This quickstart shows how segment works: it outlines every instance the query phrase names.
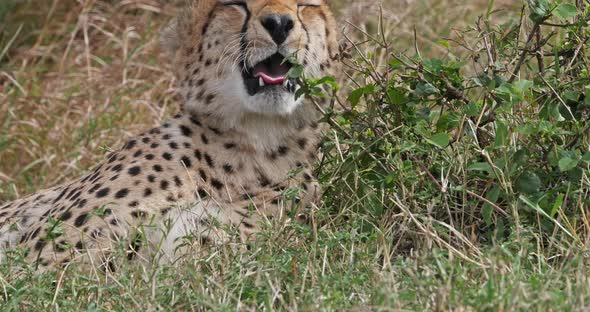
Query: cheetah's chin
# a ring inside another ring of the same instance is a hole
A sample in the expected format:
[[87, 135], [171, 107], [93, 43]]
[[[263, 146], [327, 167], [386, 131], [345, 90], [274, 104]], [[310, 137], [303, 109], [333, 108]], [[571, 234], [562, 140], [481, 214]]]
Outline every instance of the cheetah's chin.
[[283, 57], [280, 53], [276, 53], [251, 67], [242, 71], [242, 75], [246, 89], [249, 95], [252, 96], [262, 92], [275, 92], [280, 91], [294, 93], [297, 85], [296, 80], [291, 78], [287, 78], [287, 74], [294, 65]]

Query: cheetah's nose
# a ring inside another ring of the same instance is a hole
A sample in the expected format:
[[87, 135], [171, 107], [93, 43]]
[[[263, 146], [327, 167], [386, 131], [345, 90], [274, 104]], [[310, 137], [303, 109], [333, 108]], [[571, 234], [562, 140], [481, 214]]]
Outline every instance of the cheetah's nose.
[[286, 39], [293, 28], [294, 24], [292, 17], [288, 15], [269, 14], [261, 18], [261, 23], [266, 30], [268, 31], [272, 38], [275, 43], [279, 45], [283, 43]]

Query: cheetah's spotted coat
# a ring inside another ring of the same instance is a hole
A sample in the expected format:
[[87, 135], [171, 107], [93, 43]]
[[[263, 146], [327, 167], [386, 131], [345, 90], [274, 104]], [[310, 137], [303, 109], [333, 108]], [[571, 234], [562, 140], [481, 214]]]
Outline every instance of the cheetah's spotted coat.
[[[91, 260], [104, 261], [119, 243], [129, 246], [130, 256], [157, 245], [169, 258], [175, 258], [183, 236], [190, 235], [200, 237], [202, 241], [219, 241], [221, 233], [210, 225], [217, 222], [235, 227], [245, 239], [256, 233], [262, 220], [280, 215], [288, 209], [318, 200], [319, 188], [310, 170], [317, 151], [319, 132], [313, 106], [301, 99], [295, 99], [296, 81], [284, 77], [292, 62], [282, 62], [286, 56], [303, 65], [307, 74], [317, 77], [335, 72], [336, 30], [332, 15], [323, 0], [197, 0], [163, 32], [163, 41], [172, 54], [180, 92], [183, 98], [182, 112], [161, 126], [136, 136], [83, 177], [4, 205], [0, 209], [0, 262], [6, 249], [18, 246], [27, 250], [27, 259], [45, 269], [89, 255]], [[283, 203], [281, 193], [292, 187], [302, 188], [298, 200]], [[146, 241], [139, 245], [133, 243], [141, 227]]]

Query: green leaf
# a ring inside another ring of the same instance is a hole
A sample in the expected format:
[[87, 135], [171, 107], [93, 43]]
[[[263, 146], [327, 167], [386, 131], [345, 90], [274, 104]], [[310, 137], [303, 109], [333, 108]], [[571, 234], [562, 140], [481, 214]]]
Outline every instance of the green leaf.
[[564, 194], [559, 194], [552, 208], [550, 216], [554, 218], [557, 212], [562, 206], [565, 197]]
[[585, 153], [582, 157], [582, 160], [588, 162], [590, 162], [590, 152]]
[[438, 59], [428, 59], [423, 62], [424, 67], [429, 71], [433, 73], [437, 73], [441, 71], [443, 67], [444, 64], [442, 60]]
[[533, 81], [525, 80], [520, 80], [515, 82], [514, 81], [513, 85], [516, 91], [522, 94], [526, 93], [529, 90], [534, 86], [534, 82]]
[[529, 0], [530, 10], [531, 8], [531, 14], [530, 18], [534, 21], [539, 22], [546, 18], [550, 13], [549, 2], [548, 0]]
[[541, 181], [537, 174], [529, 171], [525, 171], [516, 181], [515, 184], [517, 190], [522, 193], [531, 194], [539, 192], [541, 185]]
[[496, 127], [495, 148], [500, 148], [507, 145], [508, 141], [508, 129], [507, 125], [503, 122], [499, 120], [498, 119], [495, 123]]
[[470, 171], [475, 171], [486, 172], [490, 174], [490, 175], [493, 174], [493, 170], [491, 166], [487, 163], [485, 162], [481, 162], [479, 163], [475, 163], [468, 166], [467, 170]]
[[334, 77], [330, 76], [325, 76], [317, 80], [313, 80], [313, 84], [316, 85], [328, 85], [333, 90], [338, 91], [340, 87], [336, 81]]
[[[487, 202], [483, 204], [482, 211], [482, 216], [484, 220], [487, 225], [491, 225], [492, 223], [492, 219], [493, 207], [489, 204]], [[501, 189], [497, 186], [495, 186], [488, 191], [485, 197], [488, 200], [493, 203], [496, 203], [499, 197]]]
[[534, 202], [528, 198], [520, 194], [519, 199], [523, 202], [528, 206], [537, 212], [551, 221], [569, 236], [573, 239], [573, 235], [562, 225], [556, 219], [552, 218], [540, 207], [538, 203]]
[[348, 100], [354, 108], [359, 103], [362, 96], [366, 94], [370, 94], [375, 92], [375, 85], [371, 84], [357, 89], [351, 92], [348, 97]]
[[446, 148], [450, 143], [450, 136], [446, 133], [438, 133], [434, 135], [429, 139], [426, 139], [428, 142], [440, 148]]
[[429, 83], [422, 83], [422, 82], [417, 84], [416, 88], [414, 91], [416, 95], [420, 97], [425, 96], [436, 94], [439, 94], [440, 92], [435, 86]]
[[401, 105], [407, 103], [408, 100], [405, 95], [402, 91], [397, 89], [398, 88], [389, 88], [388, 93], [387, 93], [390, 103], [394, 105]]
[[491, 15], [492, 11], [494, 7], [494, 2], [496, 1], [492, 0], [489, 0], [488, 3], [487, 9], [486, 12], [486, 18], [489, 19]]
[[564, 20], [570, 18], [575, 17], [578, 13], [577, 7], [575, 5], [568, 3], [563, 3], [559, 5], [554, 9], [553, 13], [555, 16]]
[[564, 172], [570, 171], [578, 166], [579, 161], [566, 156], [560, 159], [558, 164], [561, 171]]
[[300, 77], [302, 75], [304, 68], [302, 65], [297, 64], [293, 66], [292, 66], [287, 73], [286, 78], [291, 79], [296, 79]]

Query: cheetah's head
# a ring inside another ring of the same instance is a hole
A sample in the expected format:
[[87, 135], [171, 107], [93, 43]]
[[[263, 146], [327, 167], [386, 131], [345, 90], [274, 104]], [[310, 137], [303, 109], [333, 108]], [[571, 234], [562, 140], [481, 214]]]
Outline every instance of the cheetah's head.
[[303, 118], [308, 112], [302, 99], [296, 99], [295, 92], [299, 87], [294, 79], [287, 79], [287, 73], [295, 63], [302, 64], [307, 77], [319, 77], [332, 73], [334, 56], [337, 52], [337, 32], [333, 16], [324, 0], [195, 0], [192, 5], [163, 32], [164, 43], [173, 53], [176, 72], [181, 88], [181, 93], [185, 100], [185, 110], [217, 115], [227, 121], [252, 115], [292, 119]]

